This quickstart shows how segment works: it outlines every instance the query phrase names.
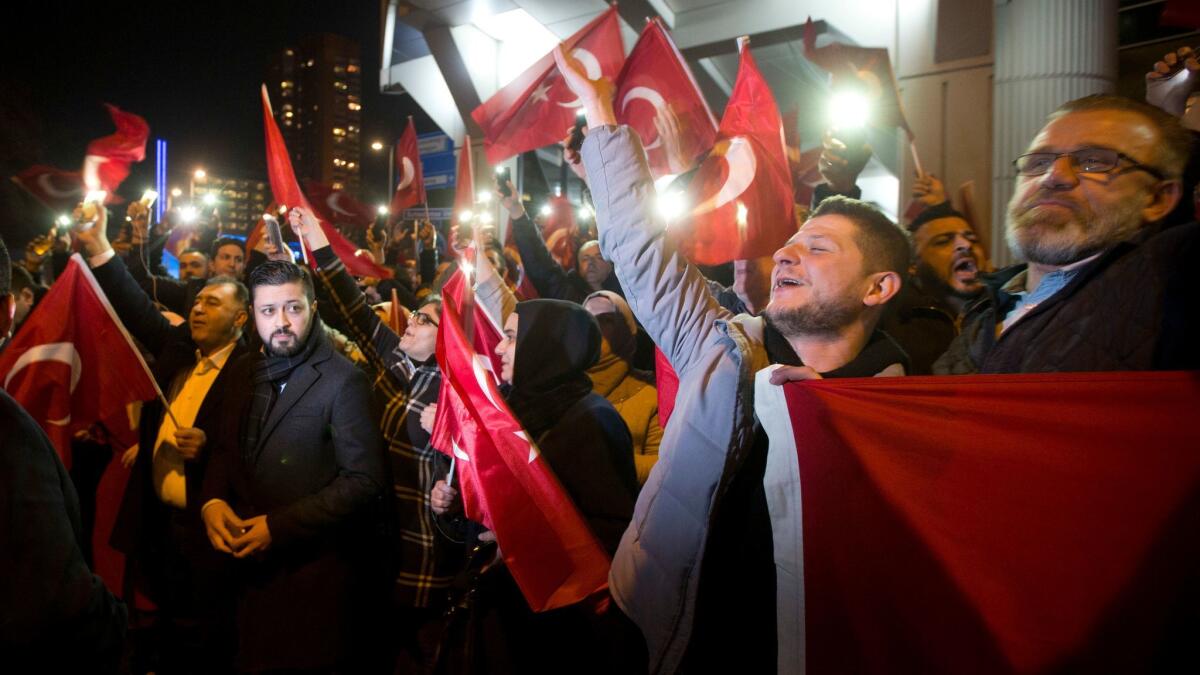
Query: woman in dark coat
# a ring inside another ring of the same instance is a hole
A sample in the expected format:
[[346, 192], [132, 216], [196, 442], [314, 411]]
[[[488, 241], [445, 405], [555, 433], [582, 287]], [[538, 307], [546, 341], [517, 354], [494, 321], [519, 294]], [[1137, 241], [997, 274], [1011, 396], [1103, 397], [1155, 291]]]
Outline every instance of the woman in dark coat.
[[[502, 358], [502, 378], [508, 404], [602, 545], [611, 556], [632, 516], [638, 488], [629, 431], [612, 404], [594, 392], [586, 371], [599, 359], [601, 334], [595, 319], [579, 305], [563, 301], [538, 299], [519, 303], [503, 324], [505, 337], [496, 349]], [[451, 648], [452, 672], [628, 672], [629, 655], [637, 663], [640, 635], [629, 636], [626, 624], [605, 610], [602, 602], [586, 601], [559, 610], [532, 613], [504, 564], [496, 562], [480, 576], [471, 597], [469, 625]], [[458, 494], [440, 481], [432, 496], [435, 511], [444, 511]], [[614, 641], [635, 646], [614, 649]]]

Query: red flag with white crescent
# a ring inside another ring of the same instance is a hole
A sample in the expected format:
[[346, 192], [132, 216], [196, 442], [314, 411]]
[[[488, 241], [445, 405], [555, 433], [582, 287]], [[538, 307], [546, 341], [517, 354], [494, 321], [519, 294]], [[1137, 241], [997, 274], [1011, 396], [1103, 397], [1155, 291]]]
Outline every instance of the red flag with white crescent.
[[469, 225], [474, 217], [474, 211], [475, 199], [472, 142], [470, 136], [466, 134], [461, 147], [457, 166], [456, 189], [451, 220], [453, 230], [464, 224]]
[[[618, 79], [614, 101], [618, 122], [628, 125], [637, 131], [642, 140], [652, 174], [656, 178], [664, 175], [682, 173], [692, 167], [692, 162], [711, 148], [716, 136], [717, 122], [702, 96], [693, 74], [657, 16], [647, 24], [625, 62]], [[655, 121], [659, 111], [668, 106], [678, 122], [680, 153], [687, 166], [673, 166], [660, 138]]]
[[391, 218], [399, 220], [403, 211], [409, 207], [427, 202], [417, 137], [413, 121], [410, 115], [406, 128], [395, 146], [395, 168], [398, 177], [390, 207]]
[[24, 189], [48, 208], [58, 213], [70, 213], [76, 205], [83, 201], [85, 194], [81, 172], [70, 172], [44, 165], [33, 165], [13, 176], [11, 180]]
[[[321, 218], [320, 212], [314, 209], [301, 190], [296, 178], [284, 140], [273, 115], [266, 86], [261, 89], [269, 182], [275, 202], [290, 208], [300, 206], [313, 211], [333, 250], [352, 275], [379, 278], [392, 278], [393, 272], [377, 264], [366, 250], [361, 251], [341, 234], [331, 223]], [[309, 255], [310, 264], [315, 265], [315, 260]]]
[[[489, 333], [492, 353], [500, 335], [483, 311], [464, 296], [471, 291], [460, 268], [443, 290], [443, 303], [436, 355], [444, 376], [432, 440], [433, 446], [455, 458], [455, 467], [467, 517], [493, 530], [506, 564], [531, 609], [541, 612], [577, 603], [606, 587], [610, 560], [577, 508], [503, 399], [492, 360], [479, 353], [480, 333]], [[467, 337], [461, 312], [473, 306], [475, 342]]]
[[70, 442], [75, 433], [102, 421], [122, 449], [137, 442], [136, 432], [131, 432], [126, 407], [131, 402], [155, 399], [157, 389], [149, 369], [81, 256], [74, 253], [65, 270], [30, 314], [17, 334], [0, 355], [0, 384], [41, 426], [55, 445], [66, 466], [71, 466]]
[[322, 219], [335, 224], [361, 230], [371, 225], [375, 220], [377, 211], [361, 203], [344, 190], [338, 190], [314, 180], [306, 180], [304, 186], [306, 195], [310, 197], [317, 214]]
[[781, 386], [769, 384], [769, 370], [763, 370], [755, 385], [755, 412], [769, 438], [764, 486], [771, 518], [777, 579], [778, 672], [893, 672], [960, 673], [1130, 672], [1188, 657], [1194, 662], [1195, 605], [1180, 600], [1196, 587], [1200, 560], [1200, 428], [1190, 421], [1200, 404], [1196, 372], [1045, 374], [815, 380]]
[[88, 146], [82, 172], [82, 179], [88, 190], [105, 190], [112, 196], [130, 172], [130, 164], [145, 159], [145, 148], [149, 133], [149, 126], [143, 118], [135, 114], [126, 112], [110, 104], [105, 105], [117, 129], [113, 134], [91, 141]]
[[690, 219], [680, 222], [684, 230], [680, 248], [695, 264], [714, 265], [738, 259], [750, 259], [773, 254], [796, 230], [793, 212], [793, 186], [784, 142], [781, 117], [773, 95], [747, 46], [743, 43], [736, 82], [722, 119], [716, 143], [689, 185]]
[[[574, 121], [581, 104], [571, 92], [559, 73], [553, 58], [553, 52], [549, 52], [473, 111], [471, 115], [484, 132], [484, 144], [488, 161], [495, 164], [522, 152], [554, 144], [560, 141]], [[565, 40], [562, 45], [583, 65], [590, 79], [605, 77], [615, 81], [624, 60], [624, 51], [615, 4]]]

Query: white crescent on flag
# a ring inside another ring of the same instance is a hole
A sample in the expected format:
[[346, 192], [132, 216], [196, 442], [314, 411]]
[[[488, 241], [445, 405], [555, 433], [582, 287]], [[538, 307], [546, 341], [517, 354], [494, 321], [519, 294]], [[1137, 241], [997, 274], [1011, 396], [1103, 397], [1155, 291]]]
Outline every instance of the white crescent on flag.
[[731, 139], [719, 141], [713, 148], [712, 154], [725, 157], [728, 167], [727, 179], [716, 193], [700, 202], [692, 211], [693, 216], [701, 215], [715, 210], [736, 199], [749, 187], [755, 177], [757, 165], [755, 153], [747, 138], [743, 136], [735, 136]]
[[468, 462], [472, 461], [465, 451], [464, 452], [461, 448], [456, 442], [452, 440], [451, 442], [452, 446], [452, 452], [455, 457], [464, 461]]
[[56, 199], [64, 199], [82, 196], [84, 191], [79, 187], [75, 187], [69, 190], [61, 190], [55, 185], [51, 173], [43, 173], [37, 177], [36, 182], [46, 195]]
[[[580, 62], [584, 67], [589, 80], [597, 80], [603, 75], [601, 66], [598, 60], [592, 53], [585, 49], [581, 48], [576, 48], [572, 50], [572, 56]], [[563, 107], [573, 108], [582, 106], [582, 101], [577, 98], [572, 101], [558, 104]]]
[[415, 176], [414, 166], [411, 160], [406, 156], [401, 158], [402, 167], [400, 181], [396, 188], [397, 191], [406, 189], [412, 182]]
[[[4, 383], [4, 388], [8, 389], [10, 383], [16, 374], [28, 365], [43, 361], [58, 361], [71, 367], [71, 378], [69, 388], [70, 393], [74, 392], [82, 373], [82, 364], [78, 353], [73, 344], [69, 342], [60, 342], [39, 345], [29, 349], [19, 357], [6, 377]], [[47, 420], [47, 423], [58, 426], [66, 426], [72, 417], [68, 416], [59, 420]]]
[[[623, 113], [632, 100], [641, 99], [647, 101], [658, 110], [665, 108], [666, 103], [662, 95], [657, 91], [651, 88], [642, 86], [631, 87], [624, 97], [621, 104]], [[655, 140], [651, 143], [644, 146], [644, 150], [648, 151], [656, 148], [661, 145], [661, 137], [656, 136]]]
[[355, 214], [340, 207], [338, 202], [343, 195], [338, 191], [333, 192], [327, 197], [326, 202], [327, 206], [334, 212], [349, 217], [354, 217]]

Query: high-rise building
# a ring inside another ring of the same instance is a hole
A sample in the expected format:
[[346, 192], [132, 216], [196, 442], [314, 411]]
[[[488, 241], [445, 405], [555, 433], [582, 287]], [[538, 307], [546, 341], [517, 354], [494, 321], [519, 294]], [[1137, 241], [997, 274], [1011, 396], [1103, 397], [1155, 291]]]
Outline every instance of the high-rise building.
[[353, 193], [358, 193], [361, 159], [361, 132], [362, 106], [360, 46], [354, 41], [331, 33], [305, 37], [298, 45], [286, 48], [272, 59], [268, 66], [268, 89], [271, 95], [273, 111], [288, 147], [298, 178], [314, 180]]
[[265, 211], [271, 199], [270, 186], [264, 178], [224, 176], [214, 173], [210, 170], [193, 178], [191, 185], [193, 203], [202, 208], [216, 207], [220, 215], [223, 230], [234, 234], [245, 235]]

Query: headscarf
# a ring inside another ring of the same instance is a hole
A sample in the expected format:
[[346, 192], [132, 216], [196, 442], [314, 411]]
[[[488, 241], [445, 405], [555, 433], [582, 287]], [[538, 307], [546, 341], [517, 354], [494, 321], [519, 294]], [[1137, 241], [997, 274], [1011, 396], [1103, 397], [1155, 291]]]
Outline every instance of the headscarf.
[[632, 362], [637, 348], [636, 334], [638, 329], [636, 321], [625, 299], [615, 292], [602, 290], [594, 292], [586, 297], [584, 303], [595, 298], [601, 298], [611, 303], [614, 307], [614, 311], [594, 315], [599, 325], [603, 337], [608, 341], [610, 348], [614, 354], [628, 362]]
[[507, 402], [528, 433], [536, 436], [551, 428], [569, 408], [592, 391], [592, 383], [585, 371], [599, 359], [601, 340], [600, 328], [594, 318], [581, 305], [559, 300], [537, 299], [518, 303], [515, 312], [519, 315], [514, 366], [513, 381], [506, 394]]

